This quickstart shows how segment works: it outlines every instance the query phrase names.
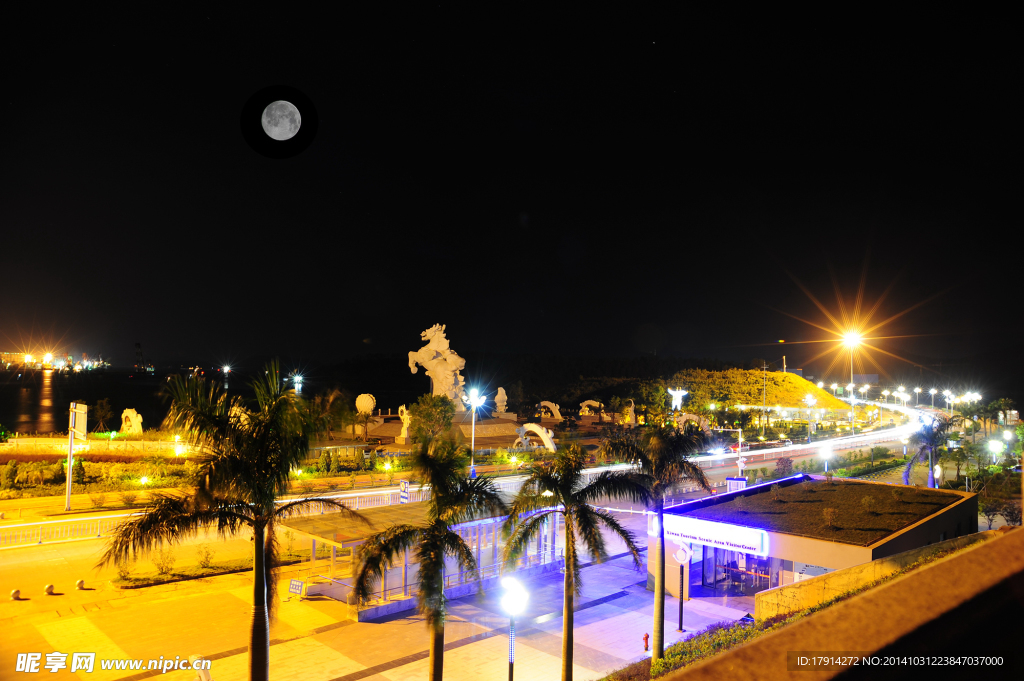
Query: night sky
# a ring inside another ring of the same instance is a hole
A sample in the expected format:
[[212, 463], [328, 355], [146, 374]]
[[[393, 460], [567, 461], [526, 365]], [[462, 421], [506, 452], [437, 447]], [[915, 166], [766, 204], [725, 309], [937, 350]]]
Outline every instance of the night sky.
[[[924, 302], [872, 335], [916, 335], [876, 344], [928, 368], [922, 369], [877, 352], [880, 365], [895, 376], [936, 373], [987, 393], [1016, 391], [1018, 337], [1021, 150], [1019, 41], [1006, 25], [899, 31], [839, 30], [836, 25], [747, 25], [649, 17], [650, 30], [626, 29], [617, 17], [470, 17], [442, 4], [419, 15], [252, 17], [245, 12], [28, 18], [11, 21], [3, 47], [5, 127], [0, 168], [0, 349], [18, 351], [49, 343], [131, 364], [137, 340], [153, 363], [242, 362], [273, 356], [314, 363], [419, 348], [421, 330], [443, 322], [454, 349], [464, 354], [532, 352], [780, 359], [797, 368], [822, 348], [818, 343], [781, 348], [778, 343], [829, 337], [785, 313], [831, 327], [793, 278], [840, 318], [833, 282], [842, 288], [849, 313], [862, 276], [866, 311], [892, 286], [873, 318], [878, 321]], [[253, 93], [273, 84], [299, 89], [316, 107], [319, 128], [308, 149], [290, 159], [267, 159], [249, 148], [241, 132], [240, 113]]]

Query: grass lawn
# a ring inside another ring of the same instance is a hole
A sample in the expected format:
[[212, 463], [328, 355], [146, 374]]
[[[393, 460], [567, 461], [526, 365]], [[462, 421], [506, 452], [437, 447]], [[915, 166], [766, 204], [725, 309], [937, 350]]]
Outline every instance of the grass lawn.
[[[837, 479], [832, 483], [811, 480], [780, 488], [779, 500], [775, 501], [769, 491], [734, 498], [726, 502], [687, 512], [688, 516], [709, 520], [865, 546], [920, 520], [959, 500], [960, 496], [950, 492], [924, 488], [912, 488]], [[833, 507], [837, 512], [833, 528], [828, 527], [823, 510]], [[901, 493], [901, 499], [894, 496], [895, 489]], [[864, 498], [872, 499], [866, 506]]]

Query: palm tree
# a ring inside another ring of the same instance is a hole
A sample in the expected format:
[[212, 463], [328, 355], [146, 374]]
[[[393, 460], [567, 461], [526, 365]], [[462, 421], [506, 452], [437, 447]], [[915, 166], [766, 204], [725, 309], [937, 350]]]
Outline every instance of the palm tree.
[[514, 565], [534, 538], [542, 531], [544, 520], [563, 515], [565, 528], [565, 555], [563, 609], [562, 681], [571, 681], [573, 653], [573, 617], [574, 597], [582, 591], [578, 542], [599, 562], [607, 557], [606, 545], [600, 529], [602, 524], [623, 540], [632, 556], [637, 570], [641, 568], [640, 551], [631, 532], [625, 528], [608, 512], [596, 508], [591, 505], [605, 498], [626, 499], [636, 502], [649, 503], [650, 495], [641, 477], [632, 472], [605, 472], [586, 485], [583, 473], [587, 458], [585, 451], [576, 441], [559, 449], [551, 463], [533, 466], [511, 506], [505, 529], [508, 537], [503, 556], [506, 565]]
[[143, 515], [119, 525], [98, 565], [118, 564], [146, 553], [165, 543], [174, 544], [214, 525], [220, 537], [228, 537], [251, 529], [254, 541], [253, 596], [249, 650], [249, 679], [264, 681], [269, 678], [269, 623], [275, 607], [277, 550], [276, 526], [281, 521], [321, 505], [333, 507], [346, 516], [363, 520], [362, 516], [331, 499], [313, 498], [278, 504], [278, 499], [287, 491], [289, 472], [303, 461], [308, 451], [309, 437], [294, 390], [284, 390], [276, 361], [268, 365], [266, 374], [254, 381], [255, 402], [248, 406], [238, 397], [229, 397], [217, 383], [207, 384], [203, 379], [174, 377], [166, 389], [173, 400], [164, 426], [185, 433], [200, 466], [200, 483], [192, 493], [180, 495], [155, 494]]
[[652, 660], [660, 660], [664, 653], [665, 566], [664, 515], [665, 496], [674, 486], [688, 480], [695, 482], [710, 494], [711, 486], [701, 468], [689, 460], [690, 456], [699, 453], [707, 447], [707, 440], [702, 431], [690, 424], [682, 431], [669, 427], [661, 427], [648, 430], [642, 435], [628, 432], [605, 443], [605, 450], [620, 460], [635, 461], [650, 490], [651, 502], [649, 507], [655, 516], [655, 545], [653, 553], [648, 552], [648, 561], [652, 563], [654, 575], [654, 610]]
[[934, 465], [933, 459], [936, 449], [946, 445], [950, 431], [961, 423], [962, 419], [958, 414], [948, 418], [939, 417], [934, 419], [931, 425], [926, 424], [922, 425], [921, 429], [911, 436], [912, 445], [918, 448], [917, 452], [910, 457], [903, 472], [903, 484], [909, 485], [909, 477], [914, 463], [927, 461], [928, 469], [928, 488], [935, 488]]
[[353, 588], [361, 602], [367, 600], [373, 592], [373, 587], [407, 550], [412, 549], [419, 567], [418, 607], [431, 631], [429, 650], [429, 680], [440, 681], [443, 676], [444, 632], [447, 604], [444, 590], [445, 561], [449, 557], [454, 558], [461, 571], [476, 574], [477, 566], [473, 551], [453, 528], [457, 524], [486, 515], [506, 515], [507, 508], [492, 480], [484, 475], [470, 480], [465, 476], [469, 458], [464, 447], [450, 439], [427, 440], [421, 443], [413, 455], [412, 464], [413, 475], [430, 488], [426, 525], [397, 524], [369, 537], [361, 547], [360, 562]]

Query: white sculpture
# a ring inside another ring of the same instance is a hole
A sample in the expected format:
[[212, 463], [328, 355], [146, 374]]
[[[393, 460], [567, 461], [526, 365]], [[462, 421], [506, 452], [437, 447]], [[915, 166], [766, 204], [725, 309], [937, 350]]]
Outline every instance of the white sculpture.
[[581, 409], [580, 411], [580, 415], [593, 415], [595, 411], [603, 408], [603, 404], [594, 400], [586, 400], [580, 404]]
[[410, 411], [406, 409], [405, 405], [401, 405], [398, 410], [398, 413], [402, 421], [402, 429], [400, 434], [396, 439], [396, 444], [405, 444], [409, 442], [409, 430], [412, 420], [412, 416]]
[[541, 440], [543, 447], [552, 452], [556, 451], [552, 431], [534, 423], [527, 423], [516, 429], [518, 437], [513, 446], [516, 448], [521, 447], [531, 447], [529, 433], [535, 433]]
[[465, 380], [460, 373], [465, 366], [465, 360], [451, 350], [444, 332], [446, 327], [442, 325], [435, 325], [421, 334], [422, 340], [427, 341], [427, 345], [415, 352], [408, 352], [410, 373], [417, 373], [417, 364], [422, 365], [431, 381], [433, 395], [445, 395], [454, 402], [456, 411], [461, 412], [466, 409], [463, 401]]
[[506, 413], [507, 397], [503, 387], [499, 387], [495, 398], [496, 410], [497, 413]]
[[689, 392], [680, 388], [674, 390], [670, 389], [667, 392], [672, 396], [671, 411], [677, 411], [682, 409], [682, 398]]
[[637, 422], [635, 414], [635, 408], [634, 401], [631, 399], [629, 399], [630, 404], [627, 410], [627, 414], [625, 422], [626, 426], [631, 428], [636, 426]]
[[358, 413], [365, 414], [372, 414], [373, 411], [376, 405], [375, 398], [370, 394], [361, 394], [356, 399], [355, 405]]
[[688, 421], [692, 421], [696, 423], [699, 428], [706, 434], [711, 436], [711, 431], [707, 420], [703, 418], [692, 414], [684, 413], [676, 417], [677, 428], [681, 430], [683, 429]]
[[542, 409], [546, 407], [551, 411], [553, 417], [561, 422], [562, 418], [559, 410], [561, 406], [548, 401], [541, 401], [538, 406]]
[[142, 417], [133, 409], [125, 409], [122, 414], [122, 424], [120, 432], [124, 434], [143, 434]]

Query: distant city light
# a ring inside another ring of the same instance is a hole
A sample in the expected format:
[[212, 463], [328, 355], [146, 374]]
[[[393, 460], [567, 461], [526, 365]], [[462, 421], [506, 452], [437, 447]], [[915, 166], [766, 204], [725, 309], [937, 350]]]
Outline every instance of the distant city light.
[[223, 367], [223, 372], [226, 373], [230, 373], [231, 369], [231, 367], [226, 365], [226, 366]]
[[143, 485], [147, 484], [149, 480], [148, 477], [144, 476], [140, 478], [140, 483]]
[[25, 364], [31, 364], [35, 361], [34, 360], [33, 356], [30, 354], [25, 354], [24, 356], [24, 360]]
[[43, 361], [48, 364], [52, 363], [53, 357], [52, 353], [45, 353]]

